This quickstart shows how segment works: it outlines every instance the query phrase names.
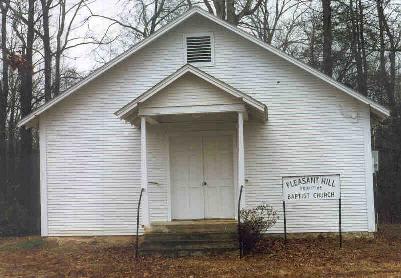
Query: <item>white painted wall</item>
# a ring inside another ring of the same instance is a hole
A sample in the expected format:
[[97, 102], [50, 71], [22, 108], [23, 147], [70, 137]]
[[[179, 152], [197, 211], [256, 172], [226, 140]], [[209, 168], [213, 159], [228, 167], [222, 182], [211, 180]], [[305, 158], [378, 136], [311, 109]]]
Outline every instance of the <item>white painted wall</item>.
[[[245, 176], [248, 181], [245, 191], [246, 206], [254, 206], [263, 202], [268, 202], [281, 212], [281, 177], [288, 175], [327, 174], [341, 173], [343, 204], [343, 231], [373, 231], [373, 194], [370, 164], [370, 129], [369, 107], [359, 102], [303, 71], [234, 34], [228, 32], [197, 15], [99, 78], [40, 117], [41, 149], [47, 163], [42, 166], [42, 188], [47, 188], [47, 197], [42, 194], [42, 208], [46, 206], [44, 197], [47, 201], [48, 234], [52, 236], [63, 235], [117, 235], [134, 234], [136, 206], [140, 189], [140, 131], [119, 120], [113, 113], [130, 101], [182, 66], [184, 62], [183, 34], [193, 32], [213, 32], [215, 44], [215, 65], [200, 67], [206, 72], [266, 104], [269, 109], [269, 120], [265, 124], [246, 122], [244, 126], [245, 136]], [[169, 216], [168, 207], [168, 153], [166, 132], [154, 125], [148, 129], [148, 159], [149, 181], [157, 181], [159, 185], [150, 185], [149, 190], [151, 220], [167, 220]], [[287, 209], [288, 232], [323, 231], [337, 231], [337, 203], [289, 205]], [[199, 124], [195, 125], [188, 124], [187, 130], [219, 130], [223, 128], [235, 128], [235, 124], [223, 125], [217, 123]], [[282, 232], [282, 216], [271, 232]], [[182, 126], [169, 126], [170, 130], [184, 130]], [[352, 112], [358, 113], [356, 120], [350, 117]]]

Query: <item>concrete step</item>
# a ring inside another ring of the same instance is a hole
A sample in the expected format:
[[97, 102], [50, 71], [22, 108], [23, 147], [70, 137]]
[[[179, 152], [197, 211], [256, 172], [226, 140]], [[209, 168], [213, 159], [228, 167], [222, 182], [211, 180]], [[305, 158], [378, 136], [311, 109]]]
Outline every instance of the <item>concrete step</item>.
[[151, 241], [157, 241], [180, 240], [234, 240], [238, 240], [238, 234], [230, 232], [225, 233], [219, 232], [214, 232], [202, 233], [198, 232], [188, 233], [170, 233], [152, 232], [150, 233], [146, 233], [144, 237], [144, 242]]
[[139, 252], [140, 256], [148, 256], [165, 257], [169, 257], [173, 258], [177, 257], [194, 256], [215, 255], [224, 253], [229, 252], [233, 252], [238, 250], [238, 248], [215, 248], [207, 249], [204, 248], [200, 249], [166, 249], [152, 250], [140, 249]]
[[146, 241], [141, 244], [141, 249], [153, 249], [151, 250], [158, 249], [200, 249], [205, 248], [203, 249], [220, 248], [234, 248], [238, 247], [238, 241], [232, 240], [202, 240], [204, 241], [198, 240], [169, 240], [165, 241]]
[[229, 232], [237, 232], [237, 223], [232, 220], [226, 220], [222, 221], [218, 221], [182, 221], [174, 222], [176, 221], [168, 222], [156, 222], [152, 223], [150, 227], [144, 229], [146, 234], [150, 232], [155, 233], [204, 233]]
[[207, 254], [213, 254], [236, 250], [238, 249], [238, 244], [237, 223], [233, 220], [203, 220], [201, 221], [183, 221], [161, 222], [153, 222], [150, 227], [146, 228], [143, 241], [140, 246], [139, 251], [141, 255], [166, 256], [172, 257]]

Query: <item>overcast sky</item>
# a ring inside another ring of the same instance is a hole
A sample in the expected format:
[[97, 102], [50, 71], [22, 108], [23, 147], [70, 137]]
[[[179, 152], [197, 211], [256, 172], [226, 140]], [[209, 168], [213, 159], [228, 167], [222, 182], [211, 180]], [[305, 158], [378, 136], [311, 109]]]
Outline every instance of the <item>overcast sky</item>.
[[[66, 62], [77, 67], [81, 71], [87, 72], [91, 70], [95, 67], [100, 65], [95, 61], [95, 57], [92, 52], [94, 46], [81, 46], [76, 48], [75, 48], [68, 53], [69, 58]], [[120, 8], [119, 0], [97, 0], [89, 5], [93, 13], [94, 13], [111, 17], [117, 17], [117, 14]], [[89, 28], [93, 31], [100, 35], [104, 33], [107, 27], [109, 22], [106, 20], [92, 18], [89, 23]], [[88, 17], [88, 12], [84, 11], [81, 16], [82, 19]], [[83, 34], [88, 31], [88, 27], [83, 28], [85, 29], [79, 31]]]

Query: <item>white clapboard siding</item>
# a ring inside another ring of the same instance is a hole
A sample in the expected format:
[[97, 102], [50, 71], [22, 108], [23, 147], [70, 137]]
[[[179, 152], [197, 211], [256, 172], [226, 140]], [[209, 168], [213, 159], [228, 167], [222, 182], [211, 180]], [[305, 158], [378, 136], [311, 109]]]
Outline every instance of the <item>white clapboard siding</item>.
[[[212, 32], [214, 36], [214, 66], [198, 66], [208, 73], [266, 104], [269, 111], [269, 120], [265, 123], [245, 122], [245, 158], [246, 176], [245, 201], [247, 206], [255, 206], [263, 202], [271, 203], [280, 213], [280, 220], [271, 232], [282, 232], [281, 177], [289, 175], [327, 174], [341, 173], [343, 208], [343, 231], [368, 231], [368, 204], [367, 196], [371, 196], [369, 185], [371, 174], [367, 164], [370, 153], [369, 136], [369, 108], [282, 59], [198, 16], [194, 16], [116, 67], [107, 72], [76, 94], [71, 96], [40, 117], [40, 132], [45, 134], [46, 148], [41, 148], [46, 154], [46, 176], [42, 178], [42, 187], [47, 186], [47, 206], [48, 235], [126, 235], [135, 233], [136, 223], [136, 207], [140, 190], [140, 130], [120, 120], [114, 115], [116, 111], [178, 69], [184, 64], [183, 34]], [[207, 123], [185, 124], [179, 125], [155, 125], [148, 128], [149, 181], [158, 183], [149, 185], [149, 205], [151, 221], [168, 219], [168, 136], [166, 131], [235, 129], [235, 124]], [[337, 231], [337, 206], [335, 202], [324, 203], [288, 205], [288, 232], [323, 231]], [[357, 119], [350, 118], [350, 113], [357, 113]], [[169, 103], [175, 103], [176, 98], [168, 99]]]
[[183, 76], [159, 92], [154, 96], [145, 102], [141, 107], [166, 107], [183, 106], [206, 105], [233, 104], [241, 103], [241, 101], [233, 96], [202, 79], [190, 73], [188, 73]]

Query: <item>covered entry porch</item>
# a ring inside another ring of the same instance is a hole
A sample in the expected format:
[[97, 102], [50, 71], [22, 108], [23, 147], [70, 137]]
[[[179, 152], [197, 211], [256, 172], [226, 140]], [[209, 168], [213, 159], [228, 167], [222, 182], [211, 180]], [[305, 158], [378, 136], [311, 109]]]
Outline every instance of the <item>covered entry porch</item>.
[[157, 219], [152, 209], [150, 187], [158, 183], [150, 178], [153, 174], [149, 167], [149, 155], [157, 160], [157, 153], [152, 153], [151, 138], [153, 133], [161, 135], [166, 139], [158, 143], [164, 145], [167, 155], [165, 163], [167, 176], [167, 221], [177, 220], [224, 219], [235, 219], [238, 196], [240, 186], [245, 184], [244, 139], [244, 121], [267, 121], [267, 107], [263, 104], [225, 83], [191, 65], [186, 65], [132, 101], [116, 112], [117, 116], [140, 129], [141, 177], [141, 187], [144, 191], [141, 209], [142, 213], [142, 226], [149, 227]]

